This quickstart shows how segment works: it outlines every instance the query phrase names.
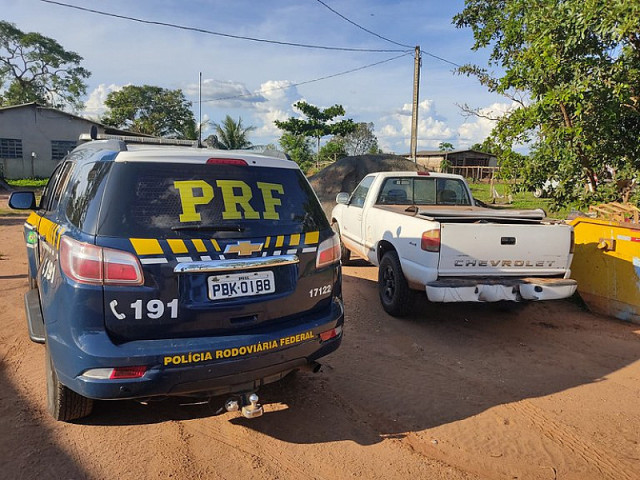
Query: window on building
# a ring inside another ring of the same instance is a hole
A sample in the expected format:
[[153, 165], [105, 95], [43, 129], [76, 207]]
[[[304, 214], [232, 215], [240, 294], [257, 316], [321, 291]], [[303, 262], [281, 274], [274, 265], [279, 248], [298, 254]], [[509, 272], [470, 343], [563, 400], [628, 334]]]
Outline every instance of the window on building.
[[52, 160], [57, 161], [61, 160], [63, 158], [71, 151], [77, 146], [77, 142], [73, 141], [69, 141], [51, 140], [51, 149]]
[[23, 154], [22, 144], [22, 140], [18, 139], [0, 138], [0, 158], [4, 158], [8, 159], [13, 158], [22, 158]]

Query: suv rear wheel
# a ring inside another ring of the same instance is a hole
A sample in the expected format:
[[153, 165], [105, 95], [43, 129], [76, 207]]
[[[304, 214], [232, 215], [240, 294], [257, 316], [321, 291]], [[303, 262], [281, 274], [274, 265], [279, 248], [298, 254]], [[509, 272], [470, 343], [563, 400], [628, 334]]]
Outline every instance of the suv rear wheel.
[[54, 368], [49, 349], [47, 343], [46, 347], [45, 362], [47, 389], [47, 409], [55, 420], [68, 421], [88, 416], [91, 412], [93, 408], [93, 400], [80, 395], [60, 383]]
[[380, 263], [378, 275], [379, 296], [384, 310], [389, 314], [395, 317], [400, 317], [405, 316], [411, 311], [413, 304], [414, 294], [409, 288], [406, 280], [404, 276], [398, 256], [395, 251], [390, 251], [385, 253]]

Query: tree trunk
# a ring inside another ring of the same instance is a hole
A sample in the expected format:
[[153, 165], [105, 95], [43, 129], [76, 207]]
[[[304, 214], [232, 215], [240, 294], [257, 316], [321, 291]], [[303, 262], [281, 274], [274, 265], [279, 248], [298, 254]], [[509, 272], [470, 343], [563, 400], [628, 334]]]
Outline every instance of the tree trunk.
[[[588, 181], [590, 185], [590, 190], [595, 191], [597, 187], [597, 182], [595, 174], [591, 166], [588, 158], [578, 141], [576, 147], [580, 162], [586, 173]], [[564, 119], [565, 125], [568, 128], [573, 128], [573, 123], [568, 113], [565, 105], [561, 102], [559, 105]]]

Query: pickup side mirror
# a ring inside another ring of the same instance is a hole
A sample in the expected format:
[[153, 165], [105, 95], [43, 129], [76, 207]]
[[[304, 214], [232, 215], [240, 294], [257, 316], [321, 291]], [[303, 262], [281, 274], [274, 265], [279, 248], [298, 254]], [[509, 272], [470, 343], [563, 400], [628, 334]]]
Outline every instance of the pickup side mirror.
[[349, 201], [350, 196], [348, 193], [342, 192], [336, 196], [336, 203], [341, 204], [347, 205]]
[[9, 207], [13, 209], [20, 210], [36, 210], [36, 198], [34, 192], [23, 191], [21, 192], [13, 192], [10, 196], [8, 203]]

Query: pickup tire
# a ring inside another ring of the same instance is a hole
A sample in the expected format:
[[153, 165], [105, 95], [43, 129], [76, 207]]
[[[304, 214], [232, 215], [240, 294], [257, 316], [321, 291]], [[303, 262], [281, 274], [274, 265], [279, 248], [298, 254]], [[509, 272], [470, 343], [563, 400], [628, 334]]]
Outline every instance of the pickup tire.
[[340, 258], [342, 265], [350, 265], [351, 252], [345, 246], [343, 242], [340, 234], [340, 230], [336, 221], [332, 225], [334, 232], [339, 236], [340, 240]]
[[47, 409], [54, 419], [65, 422], [88, 416], [92, 412], [93, 406], [93, 400], [80, 395], [60, 383], [55, 370], [49, 349], [48, 343], [45, 348], [45, 363], [46, 375], [47, 397]]
[[395, 317], [403, 317], [410, 313], [412, 309], [414, 297], [414, 293], [410, 289], [404, 276], [398, 256], [395, 251], [389, 251], [383, 255], [379, 268], [378, 275], [379, 296], [384, 310], [389, 314]]

